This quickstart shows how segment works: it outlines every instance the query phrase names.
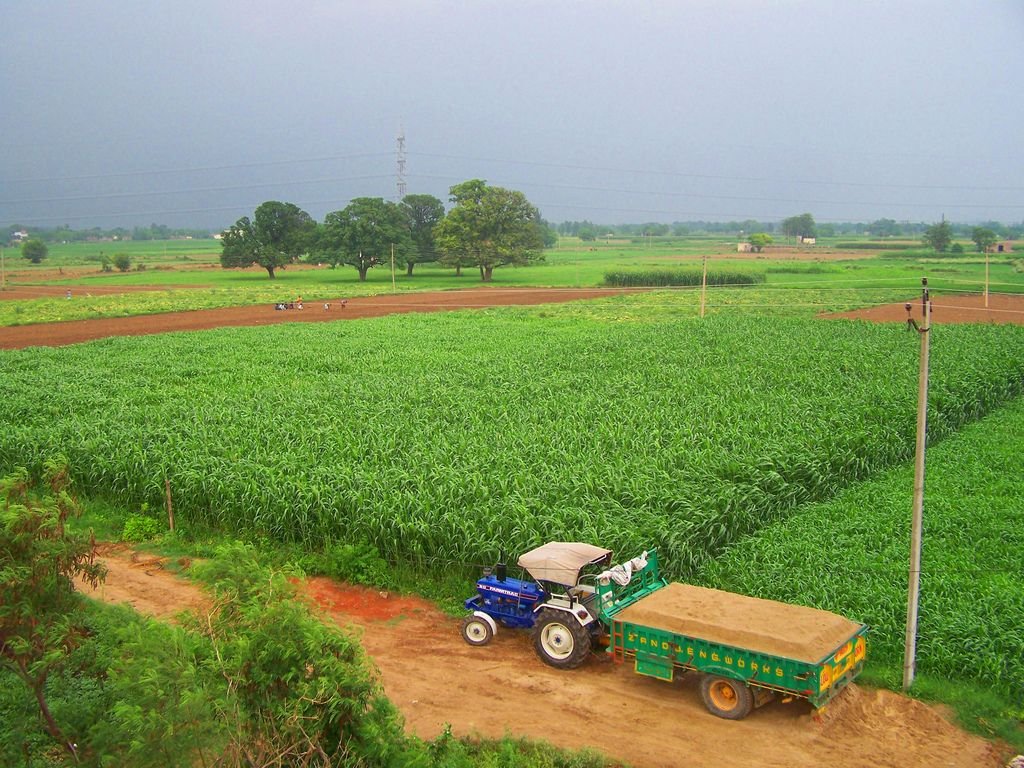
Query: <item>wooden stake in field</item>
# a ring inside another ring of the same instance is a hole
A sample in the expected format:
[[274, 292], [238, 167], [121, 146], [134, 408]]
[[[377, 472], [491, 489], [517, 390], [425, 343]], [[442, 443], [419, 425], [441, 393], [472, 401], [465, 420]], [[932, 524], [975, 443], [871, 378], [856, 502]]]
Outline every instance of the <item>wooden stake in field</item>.
[[989, 308], [989, 265], [990, 261], [989, 254], [989, 248], [985, 247], [985, 303], [984, 305], [986, 309]]
[[927, 429], [927, 400], [928, 394], [931, 305], [926, 278], [922, 278], [922, 314], [924, 326], [920, 328], [909, 316], [911, 305], [907, 304], [908, 324], [919, 332], [921, 347], [920, 352], [916, 450], [915, 459], [915, 474], [912, 517], [911, 552], [908, 586], [908, 601], [903, 676], [903, 691], [908, 690], [913, 683], [916, 670], [916, 641], [920, 584], [923, 510], [925, 475], [925, 456]]
[[175, 529], [172, 502], [171, 493], [169, 479], [165, 478], [165, 485], [166, 505], [168, 517], [169, 529], [173, 534]]

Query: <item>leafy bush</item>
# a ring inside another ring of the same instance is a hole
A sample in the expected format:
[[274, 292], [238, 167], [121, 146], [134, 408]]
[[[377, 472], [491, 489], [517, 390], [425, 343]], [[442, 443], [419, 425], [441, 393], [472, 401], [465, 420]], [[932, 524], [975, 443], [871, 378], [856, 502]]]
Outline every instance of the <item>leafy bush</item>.
[[304, 572], [322, 575], [355, 584], [379, 587], [391, 586], [391, 573], [388, 565], [374, 546], [369, 544], [346, 544], [339, 543], [331, 546], [321, 553], [307, 553], [298, 561]]
[[128, 517], [125, 521], [121, 537], [122, 541], [131, 542], [141, 542], [150, 540], [159, 535], [162, 531], [162, 526], [157, 520], [144, 514], [135, 514]]

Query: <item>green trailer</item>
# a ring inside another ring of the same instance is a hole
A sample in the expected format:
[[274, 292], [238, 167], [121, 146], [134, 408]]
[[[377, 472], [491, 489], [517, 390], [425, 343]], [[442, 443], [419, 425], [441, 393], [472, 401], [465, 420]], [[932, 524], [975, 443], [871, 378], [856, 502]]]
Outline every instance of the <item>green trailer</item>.
[[865, 665], [867, 626], [825, 611], [667, 581], [660, 575], [656, 553], [651, 553], [598, 575], [596, 589], [599, 617], [610, 635], [608, 651], [616, 662], [631, 661], [637, 673], [672, 682], [677, 672], [696, 671], [702, 673], [701, 692], [706, 708], [715, 715], [729, 719], [742, 719], [754, 708], [780, 695], [785, 700], [801, 697], [821, 709], [855, 678]]

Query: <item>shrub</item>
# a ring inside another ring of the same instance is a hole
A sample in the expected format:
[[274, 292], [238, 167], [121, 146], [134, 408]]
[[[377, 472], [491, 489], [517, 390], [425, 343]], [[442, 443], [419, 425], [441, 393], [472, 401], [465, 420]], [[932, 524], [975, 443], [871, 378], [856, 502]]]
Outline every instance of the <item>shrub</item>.
[[137, 542], [146, 541], [154, 538], [161, 533], [161, 525], [157, 520], [144, 514], [136, 514], [128, 517], [125, 522], [121, 537], [122, 541], [133, 542]]

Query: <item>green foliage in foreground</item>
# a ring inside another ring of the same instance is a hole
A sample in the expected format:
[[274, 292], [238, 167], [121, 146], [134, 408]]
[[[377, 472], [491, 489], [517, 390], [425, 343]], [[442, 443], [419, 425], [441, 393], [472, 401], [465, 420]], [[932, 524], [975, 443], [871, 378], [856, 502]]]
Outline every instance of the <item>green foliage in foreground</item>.
[[140, 617], [127, 608], [93, 605], [85, 615], [86, 635], [46, 686], [55, 717], [76, 745], [77, 759], [60, 752], [42, 729], [30, 698], [7, 671], [0, 667], [0, 762], [4, 765], [58, 765], [166, 767], [277, 765], [435, 767], [503, 766], [529, 768], [599, 768], [609, 763], [592, 753], [566, 753], [544, 744], [507, 739], [496, 741], [460, 741], [445, 732], [429, 744], [404, 735], [401, 717], [383, 696], [358, 643], [332, 624], [322, 623], [296, 595], [286, 573], [261, 567], [251, 546], [232, 544], [221, 548], [200, 574], [212, 585], [214, 601], [208, 616], [185, 618], [179, 627]]
[[[37, 462], [58, 448], [67, 453], [86, 493], [106, 495], [132, 508], [162, 506], [165, 477], [171, 482], [177, 521], [321, 547], [333, 541], [372, 544], [386, 559], [481, 563], [557, 538], [599, 541], [624, 554], [657, 545], [674, 576], [686, 576], [740, 537], [912, 455], [918, 359], [916, 337], [898, 326], [796, 319], [716, 317], [701, 322], [585, 323], [510, 310], [485, 313], [464, 313], [111, 340], [68, 348], [5, 353], [0, 358], [0, 466]], [[933, 436], [942, 437], [1020, 392], [1024, 378], [1024, 328], [943, 326], [933, 342]]]
[[[625, 287], [661, 287], [684, 286], [701, 286], [705, 278], [702, 269], [681, 269], [653, 268], [644, 270], [638, 269], [607, 271], [604, 276], [604, 284], [608, 286]], [[764, 273], [752, 272], [713, 270], [706, 274], [707, 286], [718, 286], [754, 285], [765, 281]]]
[[[1018, 699], [1018, 707], [1024, 710], [1024, 558], [1024, 406], [1019, 401], [928, 450], [918, 650], [918, 670], [945, 678], [974, 681]], [[843, 492], [830, 501], [816, 505], [737, 544], [703, 571], [703, 580], [716, 587], [834, 610], [870, 624], [869, 658], [892, 669], [898, 681], [902, 660], [906, 615], [913, 467], [908, 464]]]

